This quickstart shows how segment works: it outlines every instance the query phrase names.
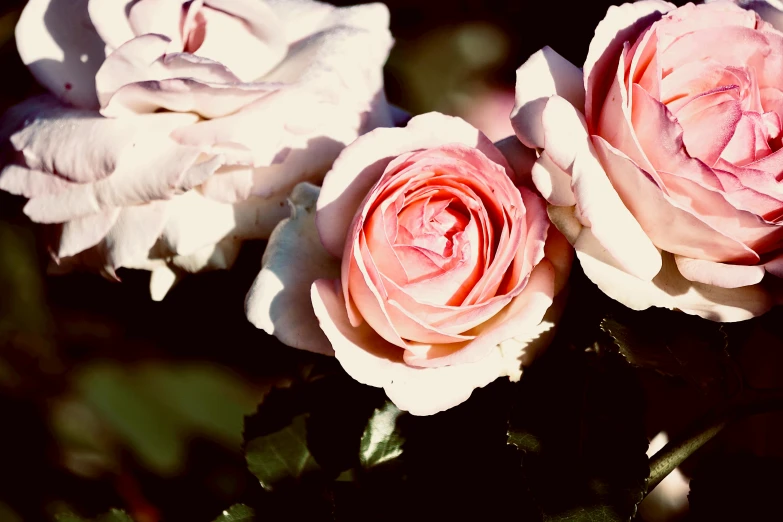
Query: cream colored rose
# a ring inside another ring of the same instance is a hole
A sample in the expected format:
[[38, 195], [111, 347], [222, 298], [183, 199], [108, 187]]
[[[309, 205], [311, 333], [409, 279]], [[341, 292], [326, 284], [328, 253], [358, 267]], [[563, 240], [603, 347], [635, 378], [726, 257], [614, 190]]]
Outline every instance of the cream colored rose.
[[88, 267], [111, 277], [120, 266], [153, 270], [153, 296], [160, 299], [181, 274], [231, 266], [243, 240], [266, 238], [278, 221], [288, 215], [287, 198], [295, 184], [304, 181], [319, 183], [343, 147], [365, 131], [391, 123], [383, 93], [382, 68], [391, 44], [386, 7], [379, 4], [342, 8], [308, 0], [221, 0], [195, 1], [31, 0], [24, 10], [16, 30], [19, 53], [35, 77], [54, 94], [29, 100], [10, 110], [4, 121], [15, 156], [0, 174], [0, 189], [29, 198], [24, 212], [35, 222], [60, 226], [62, 232], [50, 248], [62, 268]]

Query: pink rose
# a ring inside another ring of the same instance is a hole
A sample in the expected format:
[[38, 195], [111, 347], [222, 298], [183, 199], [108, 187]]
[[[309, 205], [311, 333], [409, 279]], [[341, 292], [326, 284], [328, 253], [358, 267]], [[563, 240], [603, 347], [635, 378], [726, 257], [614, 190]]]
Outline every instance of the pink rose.
[[659, 1], [643, 1], [610, 8], [592, 40], [583, 73], [547, 47], [533, 56], [518, 70], [517, 103], [511, 119], [520, 141], [541, 151], [532, 175], [536, 185], [548, 201], [551, 219], [573, 244], [586, 274], [607, 294], [635, 310], [655, 306], [677, 309], [717, 321], [743, 320], [766, 312], [775, 302], [779, 276], [783, 275], [783, 186], [779, 182], [783, 168], [781, 121], [783, 108], [783, 35], [753, 12], [725, 2], [678, 7]]
[[161, 298], [181, 274], [231, 266], [243, 240], [267, 238], [274, 226], [289, 213], [286, 200], [295, 184], [304, 181], [319, 182], [344, 146], [369, 129], [392, 123], [383, 93], [382, 68], [392, 42], [388, 29], [388, 10], [381, 4], [339, 8], [310, 0], [138, 0], [30, 0], [23, 12], [16, 31], [19, 53], [37, 79], [54, 94], [31, 99], [13, 108], [5, 118], [15, 156], [0, 174], [0, 189], [29, 198], [24, 212], [34, 221], [61, 228], [50, 248], [61, 268], [86, 267], [114, 278], [119, 267], [153, 270], [152, 297]]
[[546, 342], [560, 307], [550, 307], [567, 280], [572, 253], [563, 236], [549, 226], [544, 201], [525, 186], [533, 157], [514, 140], [502, 144], [508, 159], [482, 133], [460, 119], [435, 113], [414, 117], [405, 128], [374, 130], [346, 147], [325, 179], [322, 189], [303, 183], [293, 193], [294, 217], [281, 223], [272, 235], [263, 262], [263, 268], [247, 297], [248, 319], [290, 346], [335, 355], [355, 380], [384, 389], [399, 407], [421, 416], [434, 413], [464, 402], [474, 389], [505, 375], [518, 380], [521, 364], [526, 364]]

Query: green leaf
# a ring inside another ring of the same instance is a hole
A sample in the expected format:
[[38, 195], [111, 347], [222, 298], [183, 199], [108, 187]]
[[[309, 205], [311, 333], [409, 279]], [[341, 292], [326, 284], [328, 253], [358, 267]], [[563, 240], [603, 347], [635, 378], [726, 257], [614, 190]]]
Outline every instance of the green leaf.
[[[107, 513], [99, 516], [92, 521], [96, 522], [135, 522], [125, 511], [117, 509], [112, 509]], [[86, 519], [72, 513], [63, 513], [55, 516], [56, 522], [87, 522]]]
[[735, 371], [727, 350], [729, 338], [721, 325], [696, 317], [677, 312], [656, 309], [643, 312], [619, 311], [604, 319], [600, 327], [611, 337], [620, 354], [630, 363], [635, 366], [654, 370], [665, 375], [682, 378], [709, 396], [726, 397], [735, 392], [738, 385]]
[[255, 514], [254, 510], [243, 504], [238, 504], [231, 507], [214, 520], [213, 522], [253, 522], [255, 519]]
[[159, 363], [123, 367], [118, 364], [100, 363], [84, 367], [76, 376], [76, 385], [83, 399], [120, 440], [135, 454], [146, 467], [161, 475], [171, 475], [182, 469], [189, 442], [196, 436], [205, 436], [239, 450], [241, 446], [243, 417], [252, 411], [255, 400], [253, 391], [236, 375], [217, 366], [200, 364], [178, 365]]
[[[304, 378], [293, 383], [289, 388], [273, 389], [259, 406], [257, 412], [245, 419], [245, 453], [248, 467], [268, 491], [300, 482], [304, 479], [312, 483], [328, 484], [349, 469], [360, 467], [362, 441], [376, 407], [386, 402], [382, 391], [362, 385], [350, 378], [334, 360], [322, 358], [304, 374]], [[388, 422], [393, 414], [391, 410], [384, 410]], [[381, 429], [382, 420], [379, 416], [377, 429]]]
[[368, 469], [388, 463], [396, 459], [402, 454], [404, 439], [397, 428], [397, 421], [402, 413], [393, 403], [387, 401], [384, 406], [375, 410], [361, 438], [360, 451], [360, 460], [363, 467]]
[[264, 488], [271, 491], [275, 489], [279, 484], [299, 480], [309, 473], [317, 472], [321, 469], [307, 447], [305, 421], [308, 415], [304, 414], [292, 418], [289, 424], [281, 429], [255, 438], [247, 443], [245, 451], [248, 468], [259, 480]]
[[[647, 442], [643, 419], [643, 394], [634, 368], [628, 365], [618, 354], [602, 349], [600, 343], [587, 350], [569, 350], [564, 347], [562, 341], [527, 370], [517, 389], [514, 409], [508, 423], [508, 443], [517, 451], [521, 464], [519, 489], [529, 498], [518, 500], [536, 506], [537, 519], [549, 522], [571, 521], [575, 522], [620, 521], [630, 520], [635, 514], [637, 504], [643, 499], [649, 468], [646, 452]], [[568, 333], [567, 325], [560, 331]]]

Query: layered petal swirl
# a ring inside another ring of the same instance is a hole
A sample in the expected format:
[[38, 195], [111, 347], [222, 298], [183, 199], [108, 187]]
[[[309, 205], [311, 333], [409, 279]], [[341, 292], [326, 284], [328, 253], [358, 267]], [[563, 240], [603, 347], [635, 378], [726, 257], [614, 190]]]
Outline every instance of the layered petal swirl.
[[517, 103], [511, 119], [518, 137], [525, 145], [539, 149], [533, 179], [548, 201], [550, 216], [574, 245], [587, 275], [607, 294], [636, 310], [656, 306], [678, 309], [717, 321], [737, 321], [760, 315], [779, 300], [783, 235], [783, 169], [781, 144], [783, 35], [756, 13], [729, 2], [676, 6], [653, 0], [612, 7], [597, 28], [582, 72], [547, 47], [535, 55], [518, 70]]
[[[247, 298], [248, 319], [289, 345], [304, 349], [335, 354], [348, 373], [361, 382], [383, 388], [397, 405], [416, 414], [431, 414], [465, 401], [472, 391], [504, 375], [518, 380], [522, 369], [547, 342], [562, 305], [561, 295], [570, 267], [572, 252], [565, 238], [549, 224], [544, 200], [532, 190], [529, 172], [516, 171], [502, 153], [485, 136], [460, 119], [433, 113], [413, 118], [405, 128], [376, 130], [358, 139], [342, 152], [320, 189], [302, 184], [294, 194], [295, 216], [279, 225], [271, 239], [261, 272]], [[509, 142], [509, 159], [528, 154], [518, 143]], [[303, 296], [309, 296], [311, 305], [305, 308]], [[320, 336], [312, 325], [320, 323]]]
[[0, 189], [28, 198], [25, 213], [34, 221], [58, 227], [50, 248], [62, 270], [79, 267], [97, 270], [113, 278], [118, 267], [160, 269], [153, 294], [165, 295], [164, 281], [172, 282], [186, 272], [230, 267], [243, 240], [266, 238], [289, 210], [286, 201], [296, 183], [307, 181], [319, 184], [342, 148], [369, 129], [393, 124], [383, 93], [382, 68], [391, 45], [386, 7], [380, 4], [341, 8], [310, 0], [88, 0], [30, 0], [16, 28], [17, 47], [24, 62], [51, 94], [23, 102], [5, 115], [2, 135], [11, 153], [0, 176]]

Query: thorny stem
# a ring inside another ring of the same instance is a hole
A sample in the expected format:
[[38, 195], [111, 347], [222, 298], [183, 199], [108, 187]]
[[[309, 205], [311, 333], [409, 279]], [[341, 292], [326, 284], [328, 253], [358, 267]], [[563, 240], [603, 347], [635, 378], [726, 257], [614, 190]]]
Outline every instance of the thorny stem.
[[725, 408], [708, 414], [695, 422], [681, 434], [670, 442], [650, 458], [650, 472], [647, 484], [647, 495], [651, 492], [663, 479], [691, 455], [731, 423], [754, 414], [783, 410], [783, 389], [760, 390], [756, 389], [747, 389], [742, 392], [739, 399], [731, 403]]

